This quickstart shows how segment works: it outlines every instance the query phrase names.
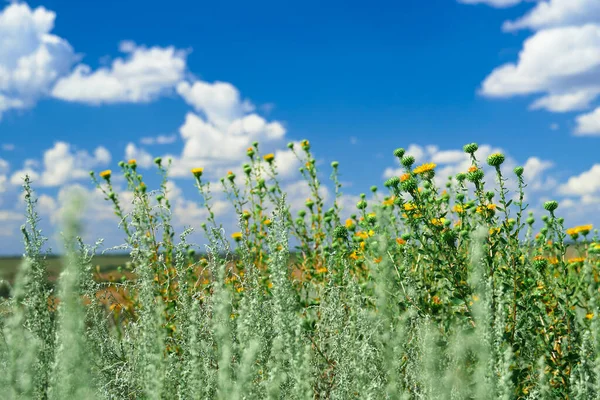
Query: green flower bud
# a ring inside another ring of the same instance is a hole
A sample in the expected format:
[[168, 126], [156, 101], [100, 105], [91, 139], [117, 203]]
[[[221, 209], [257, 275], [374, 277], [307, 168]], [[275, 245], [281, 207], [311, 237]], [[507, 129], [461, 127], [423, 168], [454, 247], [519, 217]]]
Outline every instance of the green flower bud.
[[545, 209], [550, 212], [551, 212], [555, 211], [558, 207], [558, 205], [559, 205], [557, 201], [548, 201], [544, 203], [544, 209]]
[[411, 234], [409, 233], [403, 233], [401, 236], [402, 239], [406, 241], [410, 239], [411, 238]]
[[306, 211], [304, 210], [299, 210], [298, 213], [299, 216], [303, 218], [305, 217], [306, 213]]
[[367, 202], [363, 200], [362, 200], [358, 202], [356, 206], [358, 209], [362, 209], [361, 210], [366, 208], [367, 206]]
[[346, 227], [344, 226], [337, 226], [334, 230], [333, 234], [334, 238], [343, 239], [347, 239], [348, 231]]
[[472, 154], [476, 152], [478, 150], [478, 146], [477, 143], [472, 143], [465, 145], [463, 148], [464, 152], [468, 154]]
[[373, 185], [373, 187], [372, 185], [370, 189], [373, 193], [377, 192], [377, 186]]
[[535, 220], [534, 218], [530, 217], [528, 219], [527, 217], [526, 223], [531, 226], [532, 225], [534, 224]]
[[405, 153], [405, 149], [403, 148], [396, 148], [393, 153], [396, 158], [402, 159]]
[[463, 182], [467, 177], [468, 176], [464, 173], [457, 173], [456, 178], [459, 182]]
[[162, 162], [162, 158], [161, 157], [157, 157], [154, 159], [154, 163], [159, 166], [160, 166]]
[[464, 201], [465, 197], [464, 193], [458, 193], [456, 196], [457, 200], [461, 202]]
[[334, 169], [337, 169], [339, 165], [339, 162], [338, 161], [334, 161], [331, 163], [331, 167]]
[[294, 143], [293, 142], [289, 142], [287, 145], [287, 147], [291, 150], [293, 150], [294, 146]]
[[491, 166], [497, 168], [505, 161], [505, 156], [501, 153], [494, 153], [487, 158], [487, 164]]
[[401, 159], [402, 166], [403, 165], [407, 168], [409, 168], [414, 164], [415, 160], [415, 159], [413, 156], [409, 155], [405, 156]]
[[514, 172], [518, 178], [522, 176], [524, 172], [524, 168], [522, 166], [518, 166], [514, 168]]

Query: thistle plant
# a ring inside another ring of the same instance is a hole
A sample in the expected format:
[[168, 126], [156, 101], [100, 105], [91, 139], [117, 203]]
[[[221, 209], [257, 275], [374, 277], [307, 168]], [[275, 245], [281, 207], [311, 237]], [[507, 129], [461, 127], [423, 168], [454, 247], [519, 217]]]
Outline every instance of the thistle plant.
[[[89, 246], [80, 239], [82, 206], [75, 198], [63, 216], [64, 267], [55, 288], [49, 279], [32, 182], [26, 177], [24, 184], [27, 222], [22, 229], [25, 253], [9, 299], [1, 302], [0, 379], [6, 398], [214, 399], [335, 399], [384, 398], [388, 399], [489, 398], [512, 399], [564, 398], [586, 399], [600, 397], [600, 325], [598, 321], [600, 249], [598, 234], [591, 225], [565, 228], [558, 201], [545, 202], [540, 232], [534, 232], [534, 214], [526, 215], [524, 167], [515, 168], [517, 195], [511, 198], [503, 153], [491, 154], [486, 161], [495, 173], [497, 191], [487, 188], [476, 142], [464, 146], [472, 165], [446, 181], [444, 189], [438, 187], [435, 163], [415, 164], [415, 158], [400, 147], [392, 153], [403, 165], [403, 173], [384, 181], [385, 195], [372, 185], [370, 199], [363, 193], [347, 219], [342, 218], [339, 162], [331, 163], [335, 195], [331, 207], [326, 210], [316, 161], [307, 140], [288, 146], [302, 163], [301, 171], [311, 194], [294, 218], [277, 177], [277, 159], [273, 153], [262, 155], [256, 142], [247, 151], [243, 185], [231, 170], [220, 181], [237, 215], [239, 231], [227, 233], [216, 220], [210, 190], [202, 165], [191, 171], [209, 217], [201, 226], [209, 242], [201, 258], [188, 238], [194, 227], [177, 234], [171, 220], [168, 174], [170, 163], [158, 158], [154, 162], [162, 181], [157, 190], [148, 189], [135, 160], [119, 163], [127, 193], [119, 192], [110, 169], [90, 176], [113, 207], [130, 259], [128, 270], [119, 280], [104, 279], [92, 265], [101, 241]], [[293, 253], [288, 246], [291, 236], [300, 242]]]

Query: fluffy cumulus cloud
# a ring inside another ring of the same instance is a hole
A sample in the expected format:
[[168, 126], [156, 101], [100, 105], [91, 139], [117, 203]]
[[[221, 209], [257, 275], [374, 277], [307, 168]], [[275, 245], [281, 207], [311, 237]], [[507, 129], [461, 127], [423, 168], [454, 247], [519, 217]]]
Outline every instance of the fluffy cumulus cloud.
[[559, 186], [559, 193], [570, 196], [580, 196], [582, 197], [587, 196], [600, 195], [600, 164], [595, 164], [588, 170], [580, 174], [569, 178], [567, 182]]
[[68, 73], [71, 67], [78, 59], [72, 47], [66, 40], [50, 33], [54, 27], [56, 14], [42, 7], [31, 9], [27, 4], [15, 2], [10, 4], [0, 11], [0, 118], [6, 110], [32, 107], [38, 99], [49, 94], [58, 78]]
[[600, 107], [589, 113], [583, 114], [577, 117], [576, 121], [577, 125], [575, 132], [576, 135], [583, 136], [587, 135], [591, 136], [596, 135], [600, 135]]
[[118, 58], [114, 60], [109, 68], [100, 68], [94, 71], [88, 66], [84, 64], [77, 65], [71, 74], [60, 79], [53, 88], [52, 95], [56, 98], [68, 101], [94, 104], [127, 102], [131, 103], [148, 102], [167, 92], [172, 91], [177, 84], [182, 80], [186, 71], [186, 60], [187, 52], [170, 47], [164, 48], [156, 47], [146, 48], [127, 41], [120, 44], [120, 51], [126, 54], [126, 58]]
[[598, 23], [600, 20], [600, 3], [596, 0], [551, 0], [538, 2], [536, 6], [524, 16], [513, 21], [506, 21], [503, 25], [504, 31], [513, 31], [526, 28], [537, 30], [559, 26], [576, 25], [582, 25], [590, 23]]
[[[524, 29], [532, 30], [533, 34], [525, 40], [517, 60], [497, 67], [483, 81], [480, 91], [485, 96], [503, 98], [526, 95], [537, 95], [530, 106], [530, 110], [543, 110], [560, 113], [589, 110], [600, 94], [600, 0], [539, 0], [521, 17], [505, 22], [502, 27], [505, 32], [512, 32]], [[595, 122], [596, 114], [582, 114], [577, 120], [575, 134], [600, 135], [600, 126]], [[501, 6], [493, 1], [459, 0], [464, 3], [486, 2], [492, 5]]]
[[101, 146], [95, 149], [92, 154], [84, 150], [76, 150], [69, 143], [63, 142], [56, 142], [52, 148], [45, 151], [42, 166], [34, 160], [27, 160], [22, 169], [17, 171], [12, 174], [11, 182], [16, 185], [21, 183], [25, 175], [29, 175], [31, 179], [40, 185], [49, 187], [62, 185], [70, 181], [89, 177], [89, 171], [96, 167], [107, 165], [111, 160], [111, 154], [107, 149]]
[[[246, 150], [255, 141], [259, 141], [263, 149], [279, 143], [286, 133], [284, 126], [279, 121], [268, 121], [263, 117], [254, 112], [255, 108], [249, 100], [243, 99], [236, 87], [229, 83], [221, 82], [210, 83], [202, 81], [194, 82], [181, 82], [177, 87], [177, 91], [196, 112], [188, 112], [182, 125], [179, 130], [180, 136], [184, 144], [182, 154], [174, 157], [172, 173], [176, 176], [188, 176], [190, 168], [200, 166], [218, 169], [231, 168], [240, 164], [245, 159]], [[283, 167], [294, 164], [290, 156], [284, 151], [278, 151]], [[290, 172], [290, 167], [284, 169]]]

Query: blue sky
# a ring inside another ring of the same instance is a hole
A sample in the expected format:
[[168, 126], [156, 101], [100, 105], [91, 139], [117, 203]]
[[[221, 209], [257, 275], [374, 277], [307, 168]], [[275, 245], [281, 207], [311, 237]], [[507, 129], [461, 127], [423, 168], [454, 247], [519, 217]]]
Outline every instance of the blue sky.
[[[567, 224], [600, 223], [600, 84], [600, 6], [596, 0], [447, 0], [380, 2], [375, 7], [352, 1], [306, 1], [295, 6], [285, 2], [178, 2], [131, 1], [79, 2], [50, 0], [0, 3], [0, 221], [0, 254], [22, 253], [18, 229], [24, 218], [19, 183], [26, 172], [33, 176], [46, 231], [55, 230], [67, 190], [74, 187], [89, 196], [88, 237], [105, 236], [108, 245], [121, 243], [107, 204], [95, 193], [86, 171], [113, 168], [122, 159], [150, 160], [156, 156], [174, 157], [173, 190], [177, 198], [176, 222], [198, 224], [205, 217], [188, 168], [203, 165], [208, 179], [215, 183], [228, 170], [240, 170], [248, 143], [258, 139], [264, 152], [275, 152], [283, 171], [282, 178], [298, 209], [308, 194], [285, 144], [308, 138], [321, 165], [323, 181], [327, 182], [329, 162], [339, 160], [347, 216], [354, 210], [358, 195], [400, 171], [391, 153], [397, 147], [409, 148], [421, 162], [436, 161], [441, 176], [465, 170], [465, 158], [458, 153], [463, 144], [475, 141], [482, 144], [482, 155], [497, 150], [507, 153], [507, 166], [526, 165], [532, 209], [551, 198], [560, 200]], [[225, 198], [216, 198], [221, 205], [217, 218], [230, 232], [236, 228]], [[158, 182], [142, 160], [141, 167], [150, 184]]]

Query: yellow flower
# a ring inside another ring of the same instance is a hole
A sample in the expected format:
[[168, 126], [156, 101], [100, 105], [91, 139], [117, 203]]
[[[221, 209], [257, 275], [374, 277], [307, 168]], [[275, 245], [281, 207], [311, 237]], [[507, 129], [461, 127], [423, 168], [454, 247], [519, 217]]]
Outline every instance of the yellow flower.
[[136, 164], [136, 160], [135, 159], [131, 159], [127, 162], [131, 165], [135, 165]]
[[368, 233], [368, 235], [369, 237], [373, 236], [375, 232], [373, 230], [369, 230]]
[[585, 262], [585, 258], [581, 257], [575, 257], [577, 258], [572, 258], [568, 260], [568, 263], [580, 263]]
[[314, 271], [318, 274], [324, 273], [327, 272], [327, 268], [326, 267], [322, 267], [317, 269]]
[[374, 259], [375, 264], [376, 263], [380, 263], [382, 261], [382, 257], [377, 257], [379, 258]]
[[352, 228], [350, 227], [354, 226], [354, 220], [349, 218], [349, 219], [346, 220], [345, 224], [346, 228]]
[[452, 210], [455, 212], [460, 214], [465, 212], [465, 210], [463, 206], [459, 204], [458, 204], [454, 206]]
[[406, 244], [406, 241], [404, 239], [400, 238], [396, 238], [396, 241], [398, 245], [402, 245]]
[[419, 174], [434, 170], [436, 168], [436, 164], [434, 163], [425, 163], [415, 168], [413, 172], [416, 174]]
[[389, 199], [385, 200], [384, 200], [382, 204], [386, 206], [390, 206], [394, 204], [395, 196], [391, 196]]
[[367, 239], [369, 237], [368, 233], [367, 233], [363, 231], [360, 231], [355, 233], [355, 236], [362, 237], [360, 238]]
[[587, 315], [586, 313], [586, 318], [590, 320], [593, 318], [594, 314], [592, 313], [588, 313]]
[[578, 226], [573, 228], [566, 229], [566, 233], [571, 236], [576, 236], [581, 233], [581, 234], [586, 235], [592, 230], [593, 226], [594, 225], [589, 224], [589, 225]]
[[376, 217], [376, 213], [372, 212], [373, 213], [370, 213], [366, 216], [371, 217]]
[[271, 162], [274, 160], [274, 154], [272, 153], [270, 153], [265, 155], [264, 154], [263, 159], [266, 161], [270, 163]]
[[475, 166], [471, 166], [470, 168], [469, 166], [468, 172], [472, 172], [471, 173], [476, 171], [479, 169]]
[[406, 173], [400, 176], [400, 181], [403, 182], [409, 179], [411, 175], [408, 173]]
[[432, 224], [438, 226], [440, 226], [444, 224], [445, 218], [441, 217], [443, 218], [433, 218], [431, 221]]
[[99, 173], [100, 177], [104, 179], [109, 180], [111, 176], [111, 170], [106, 170]]
[[192, 174], [197, 178], [201, 177], [203, 172], [203, 168], [195, 168], [191, 170]]
[[350, 254], [350, 258], [354, 259], [352, 260], [357, 260], [359, 257], [356, 253], [355, 251]]
[[405, 203], [404, 205], [404, 209], [407, 211], [411, 211], [416, 209], [416, 206], [412, 203]]
[[492, 227], [489, 231], [489, 235], [493, 235], [500, 232], [501, 230], [501, 228], [497, 227], [493, 228]]
[[240, 232], [236, 232], [231, 235], [231, 236], [234, 240], [239, 241], [242, 239], [242, 233]]
[[272, 222], [270, 219], [266, 219], [264, 222], [264, 225], [269, 226], [273, 223]]

